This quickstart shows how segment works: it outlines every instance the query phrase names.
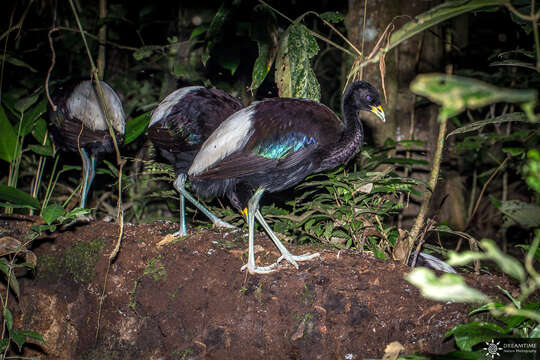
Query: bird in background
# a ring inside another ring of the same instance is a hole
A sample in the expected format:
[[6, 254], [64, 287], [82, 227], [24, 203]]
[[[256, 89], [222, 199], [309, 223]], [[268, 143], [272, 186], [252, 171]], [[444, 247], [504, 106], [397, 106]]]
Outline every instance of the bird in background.
[[[149, 125], [148, 134], [149, 138], [164, 158], [174, 166], [177, 175], [174, 186], [180, 195], [180, 229], [172, 236], [183, 236], [187, 234], [185, 215], [185, 198], [192, 203], [218, 227], [234, 227], [221, 220], [208, 210], [185, 189], [186, 174], [202, 144], [223, 121], [232, 114], [241, 109], [243, 105], [239, 100], [223, 91], [202, 86], [191, 86], [178, 89], [167, 96], [153, 111]], [[158, 244], [162, 245], [168, 241], [165, 240]]]
[[113, 139], [109, 131], [106, 114], [111, 122], [118, 146], [122, 143], [125, 129], [125, 115], [121, 100], [115, 91], [105, 81], [100, 81], [104, 102], [100, 96], [96, 80], [85, 80], [81, 81], [71, 81], [57, 87], [51, 95], [51, 99], [57, 109], [49, 104], [49, 130], [52, 140], [56, 147], [63, 151], [80, 153], [83, 165], [83, 177], [82, 181], [80, 207], [85, 208], [87, 204], [87, 197], [95, 176], [96, 163], [102, 154], [114, 151]]
[[[359, 112], [369, 110], [385, 122], [385, 117], [377, 90], [368, 82], [358, 81], [351, 84], [344, 93], [341, 106], [344, 122], [329, 108], [317, 102], [305, 99], [275, 98], [257, 102], [235, 113], [222, 122], [204, 143], [194, 159], [187, 173], [192, 191], [203, 197], [227, 196], [235, 208], [246, 217], [249, 231], [248, 263], [241, 268], [253, 273], [263, 274], [275, 271], [283, 258], [298, 268], [297, 262], [311, 260], [318, 257], [319, 253], [299, 255], [292, 255], [274, 233], [260, 212], [258, 203], [265, 192], [276, 192], [290, 188], [302, 181], [306, 176], [345, 164], [357, 154], [363, 142], [364, 134]], [[276, 262], [268, 266], [256, 266], [254, 254], [254, 225], [255, 217], [282, 253]]]

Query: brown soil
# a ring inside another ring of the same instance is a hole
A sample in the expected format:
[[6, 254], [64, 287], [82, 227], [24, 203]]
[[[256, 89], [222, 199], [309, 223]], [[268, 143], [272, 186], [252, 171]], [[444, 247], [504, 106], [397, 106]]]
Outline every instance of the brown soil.
[[[45, 346], [31, 345], [25, 347], [24, 356], [36, 355], [43, 359], [359, 359], [366, 357], [381, 357], [387, 344], [398, 340], [409, 352], [445, 353], [455, 348], [452, 342], [443, 335], [454, 326], [466, 320], [469, 307], [462, 304], [432, 302], [421, 297], [417, 289], [402, 278], [411, 268], [350, 251], [287, 245], [293, 253], [321, 251], [321, 259], [301, 264], [299, 271], [286, 264], [277, 272], [266, 275], [250, 275], [239, 270], [246, 260], [247, 242], [245, 232], [221, 232], [205, 229], [189, 229], [193, 235], [160, 249], [154, 245], [166, 234], [176, 230], [176, 225], [163, 222], [147, 225], [125, 225], [121, 251], [109, 271], [104, 299], [100, 311], [99, 300], [103, 290], [108, 261], [107, 257], [114, 247], [118, 233], [118, 225], [96, 221], [64, 231], [57, 231], [47, 238], [36, 240], [33, 250], [38, 257], [39, 265], [34, 277], [21, 279], [21, 296], [19, 302], [11, 300], [10, 305], [16, 319], [16, 327], [39, 332], [48, 341]], [[0, 218], [1, 233], [23, 239], [31, 223], [21, 218]], [[469, 283], [493, 295], [497, 284], [510, 288], [505, 279], [492, 276], [468, 276]], [[264, 247], [257, 253], [258, 261], [269, 265], [277, 256], [277, 250], [263, 234], [258, 234], [255, 243]]]

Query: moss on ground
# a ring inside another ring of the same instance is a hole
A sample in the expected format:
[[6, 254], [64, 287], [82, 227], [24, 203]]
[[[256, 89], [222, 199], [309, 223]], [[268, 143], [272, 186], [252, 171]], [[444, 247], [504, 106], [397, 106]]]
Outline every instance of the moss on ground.
[[95, 266], [105, 242], [101, 237], [88, 242], [78, 242], [66, 250], [63, 256], [51, 256], [47, 255], [39, 257], [38, 262], [39, 276], [43, 278], [53, 276], [61, 277], [64, 276], [71, 276], [77, 283], [88, 283], [93, 280], [96, 275]]

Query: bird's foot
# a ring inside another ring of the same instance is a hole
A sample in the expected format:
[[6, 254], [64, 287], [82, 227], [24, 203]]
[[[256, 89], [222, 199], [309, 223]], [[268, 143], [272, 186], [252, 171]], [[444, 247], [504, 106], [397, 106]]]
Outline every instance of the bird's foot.
[[250, 274], [266, 274], [271, 273], [277, 270], [276, 268], [278, 264], [277, 262], [268, 266], [257, 266], [254, 264], [250, 264], [248, 261], [248, 263], [243, 266], [242, 265], [241, 271], [244, 271], [246, 268]]
[[287, 260], [289, 262], [298, 269], [299, 268], [297, 262], [308, 261], [309, 261], [317, 257], [320, 257], [320, 253], [313, 253], [315, 254], [308, 253], [301, 255], [292, 255], [292, 254], [288, 252], [281, 255], [276, 262], [275, 265], [279, 264], [283, 259]]
[[225, 228], [232, 229], [236, 229], [236, 227], [235, 226], [228, 223], [220, 219], [216, 219], [218, 220], [213, 221], [213, 226], [219, 228]]
[[163, 237], [164, 238], [155, 245], [159, 246], [163, 246], [171, 243], [177, 240], [182, 237], [187, 235], [187, 232], [184, 230], [180, 230], [172, 234], [168, 234]]

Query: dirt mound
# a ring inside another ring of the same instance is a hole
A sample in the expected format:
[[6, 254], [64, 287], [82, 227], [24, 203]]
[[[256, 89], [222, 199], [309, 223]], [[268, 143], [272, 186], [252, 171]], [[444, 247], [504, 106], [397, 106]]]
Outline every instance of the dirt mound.
[[[16, 316], [16, 327], [39, 332], [48, 341], [46, 346], [26, 346], [24, 354], [49, 359], [250, 359], [360, 359], [364, 357], [381, 357], [387, 343], [398, 341], [410, 352], [444, 353], [453, 349], [453, 343], [443, 337], [446, 331], [466, 320], [468, 307], [462, 304], [433, 302], [423, 298], [415, 288], [402, 278], [411, 268], [348, 251], [288, 245], [294, 254], [321, 251], [321, 258], [301, 265], [298, 271], [286, 264], [277, 273], [253, 276], [239, 270], [247, 259], [247, 234], [241, 231], [222, 232], [190, 229], [192, 235], [168, 246], [159, 248], [154, 245], [166, 234], [176, 230], [176, 224], [126, 225], [120, 254], [109, 270], [104, 300], [100, 311], [99, 299], [103, 291], [108, 255], [113, 248], [118, 234], [118, 225], [97, 221], [69, 230], [52, 234], [50, 238], [36, 241], [34, 250], [38, 257], [38, 269], [33, 279], [21, 279], [21, 300], [9, 303]], [[278, 258], [277, 250], [263, 234], [257, 234], [256, 244], [263, 246], [257, 254], [258, 261], [268, 264]], [[23, 236], [30, 222], [3, 218], [0, 223], [5, 235]], [[496, 285], [510, 286], [499, 277], [469, 277], [476, 287], [492, 294]]]

